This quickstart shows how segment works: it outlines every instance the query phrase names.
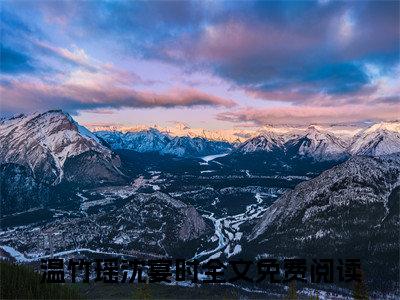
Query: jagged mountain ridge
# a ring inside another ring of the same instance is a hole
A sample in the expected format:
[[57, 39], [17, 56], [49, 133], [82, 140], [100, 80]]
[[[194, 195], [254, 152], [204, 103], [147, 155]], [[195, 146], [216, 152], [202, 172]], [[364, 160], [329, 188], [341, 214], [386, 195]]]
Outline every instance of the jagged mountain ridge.
[[[161, 132], [166, 133], [171, 136], [187, 136], [193, 138], [198, 137], [213, 141], [221, 141], [235, 144], [239, 144], [257, 136], [272, 132], [281, 136], [296, 134], [301, 135], [307, 128], [307, 126], [290, 124], [266, 124], [257, 128], [238, 128], [216, 129], [194, 128], [190, 127], [190, 125], [184, 123], [176, 122], [173, 126], [163, 127], [155, 124], [151, 126], [147, 125], [124, 126], [118, 125], [96, 125], [88, 124], [89, 128], [94, 132], [101, 131], [118, 131], [123, 133], [144, 131], [152, 129], [156, 129]], [[323, 131], [327, 131], [337, 136], [346, 140], [352, 137], [362, 129], [367, 127], [367, 123], [357, 123], [353, 124], [310, 124]]]
[[251, 138], [242, 143], [236, 143], [230, 144], [226, 142], [211, 141], [205, 138], [184, 136], [172, 136], [155, 128], [133, 132], [103, 131], [94, 132], [97, 136], [105, 141], [114, 149], [127, 149], [142, 152], [157, 152], [161, 154], [168, 154], [178, 156], [198, 156], [228, 152], [248, 154], [256, 152], [269, 152], [278, 151], [286, 153], [292, 156], [309, 157], [319, 160], [342, 160], [354, 155], [381, 155], [395, 153], [400, 151], [400, 127], [398, 122], [383, 122], [359, 131], [354, 137], [350, 138], [348, 132], [344, 135], [338, 134], [319, 126], [310, 126], [305, 130], [299, 130], [290, 128], [286, 130], [269, 127], [263, 128], [262, 134]]
[[301, 133], [297, 132], [292, 133], [288, 132], [281, 135], [271, 132], [255, 137], [237, 146], [234, 151], [245, 154], [256, 152], [271, 152], [276, 150], [301, 157], [311, 157], [317, 160], [339, 160], [347, 158], [350, 156], [361, 155], [376, 156], [390, 154], [400, 152], [400, 126], [399, 122], [387, 122], [376, 124], [356, 134], [352, 139], [345, 139], [336, 135], [331, 132], [322, 130], [315, 126], [309, 126], [307, 130]]
[[[0, 164], [9, 163], [21, 165], [30, 169], [37, 179], [51, 185], [55, 185], [65, 180], [69, 182], [96, 181], [104, 180], [114, 182], [122, 181], [123, 175], [119, 169], [121, 163], [118, 156], [100, 143], [97, 137], [84, 127], [79, 125], [67, 114], [58, 109], [42, 113], [36, 113], [7, 120], [0, 122]], [[76, 165], [76, 161], [85, 161], [85, 165], [80, 164]]]
[[94, 132], [96, 135], [110, 145], [112, 149], [118, 150], [122, 149], [127, 150], [133, 150], [139, 152], [157, 152], [163, 155], [172, 155], [180, 157], [184, 157], [191, 156], [196, 157], [214, 154], [219, 154], [223, 152], [228, 152], [232, 149], [230, 143], [219, 141], [213, 141], [198, 137], [191, 138], [187, 136], [179, 137], [173, 137], [166, 133], [161, 132], [154, 128], [149, 129], [144, 131], [133, 132], [105, 131]]
[[295, 139], [289, 140], [285, 145], [286, 149], [293, 152], [297, 155], [302, 156], [308, 157], [312, 157], [318, 160], [322, 160], [329, 159], [339, 160], [347, 157], [348, 156], [346, 143], [331, 133], [327, 132], [323, 132], [319, 130], [314, 126], [310, 126], [305, 135]]
[[271, 132], [248, 140], [237, 147], [236, 151], [242, 152], [244, 153], [248, 153], [260, 151], [265, 151], [270, 152], [279, 149], [283, 149], [284, 145], [285, 142], [283, 138], [272, 132]]
[[75, 188], [85, 186], [95, 186], [101, 184], [121, 184], [126, 181], [126, 177], [120, 170], [121, 162], [119, 156], [109, 149], [101, 144], [98, 138], [85, 128], [76, 123], [69, 115], [59, 110], [55, 110], [42, 113], [36, 113], [29, 115], [23, 115], [7, 120], [3, 120], [0, 124], [0, 174], [2, 214], [8, 214], [45, 206], [56, 201], [55, 191], [59, 185], [71, 185]]
[[[400, 190], [400, 154], [394, 154], [378, 158], [368, 157], [352, 157], [347, 161], [323, 173], [314, 179], [301, 183], [293, 190], [286, 193], [270, 206], [255, 226], [249, 236], [249, 247], [260, 250], [270, 255], [300, 256], [307, 257], [317, 256], [344, 257], [350, 253], [353, 257], [361, 258], [365, 266], [365, 274], [372, 284], [377, 286], [381, 289], [393, 289], [393, 282], [398, 274], [398, 266], [392, 266], [393, 261], [398, 261], [398, 248], [400, 243], [398, 233], [400, 226], [399, 220]], [[377, 280], [381, 275], [379, 267], [388, 269], [386, 281]]]
[[395, 122], [391, 123], [380, 123], [373, 125], [365, 130], [356, 135], [349, 148], [349, 152], [353, 155], [361, 155], [376, 156], [388, 154], [395, 153], [400, 151], [400, 122]]

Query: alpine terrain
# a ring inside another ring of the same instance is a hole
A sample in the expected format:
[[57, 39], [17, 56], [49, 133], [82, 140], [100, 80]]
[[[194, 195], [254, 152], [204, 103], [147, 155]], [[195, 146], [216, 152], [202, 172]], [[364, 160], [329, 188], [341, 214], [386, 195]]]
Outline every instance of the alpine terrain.
[[[213, 259], [256, 259], [268, 257], [283, 258], [346, 258], [350, 255], [361, 260], [366, 284], [373, 295], [398, 295], [396, 281], [400, 266], [392, 263], [398, 259], [399, 239], [400, 137], [399, 122], [388, 122], [358, 127], [315, 125], [298, 128], [287, 126], [265, 126], [247, 140], [230, 142], [193, 134], [189, 136], [177, 135], [154, 128], [141, 128], [132, 132], [104, 131], [92, 132], [79, 124], [68, 114], [59, 109], [1, 120], [0, 126], [0, 157], [1, 213], [0, 252], [4, 258], [23, 263], [36, 263], [42, 258], [53, 256], [67, 258], [104, 256], [134, 258], [177, 258], [196, 259], [203, 265]], [[285, 295], [287, 287], [283, 284], [268, 286], [238, 282], [229, 286], [252, 295]], [[336, 286], [328, 285], [298, 286], [298, 293], [305, 296], [316, 290], [338, 297], [350, 295], [352, 287], [342, 282]]]

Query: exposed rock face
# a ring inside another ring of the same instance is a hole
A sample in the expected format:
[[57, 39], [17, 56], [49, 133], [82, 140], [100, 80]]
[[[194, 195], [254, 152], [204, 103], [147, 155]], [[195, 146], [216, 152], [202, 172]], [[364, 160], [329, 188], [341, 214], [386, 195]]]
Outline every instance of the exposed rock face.
[[383, 123], [376, 124], [357, 134], [349, 148], [349, 152], [353, 155], [362, 155], [377, 156], [395, 153], [400, 152], [400, 122], [389, 122]]
[[166, 146], [162, 151], [161, 154], [169, 154], [178, 156], [189, 157], [196, 157], [216, 154], [220, 154], [231, 150], [231, 146], [228, 142], [215, 141], [211, 141], [204, 138], [197, 137], [193, 138], [189, 137], [174, 137]]
[[83, 127], [79, 125], [67, 114], [60, 111], [50, 111], [43, 113], [37, 113], [26, 116], [22, 116], [0, 122], [0, 179], [2, 184], [1, 195], [3, 207], [2, 214], [8, 214], [18, 212], [45, 205], [49, 200], [49, 191], [62, 183], [71, 184], [75, 187], [96, 185], [104, 183], [116, 184], [125, 182], [125, 177], [119, 169], [121, 163], [119, 157], [99, 142], [98, 138]]
[[284, 139], [276, 134], [272, 133], [268, 134], [260, 135], [260, 136], [252, 138], [238, 146], [237, 151], [245, 153], [248, 153], [260, 151], [265, 151], [270, 152], [274, 150], [284, 149]]
[[248, 140], [237, 147], [235, 152], [247, 154], [254, 152], [284, 152], [288, 156], [309, 157], [319, 161], [330, 160], [341, 160], [346, 159], [351, 156], [360, 155], [375, 156], [386, 155], [400, 152], [400, 122], [383, 122], [361, 130], [353, 137], [343, 136], [338, 133], [330, 132], [317, 126], [310, 126], [304, 131], [296, 131], [279, 134], [272, 132], [266, 133]]
[[349, 156], [346, 149], [346, 143], [339, 138], [328, 132], [323, 132], [312, 126], [310, 126], [304, 133], [300, 134], [299, 133], [290, 135], [287, 133], [281, 136], [274, 133], [264, 134], [260, 136], [253, 138], [238, 146], [236, 152], [248, 153], [259, 152], [268, 152], [285, 153], [286, 156], [291, 157], [295, 156], [302, 157], [309, 157], [319, 161], [328, 160], [341, 160]]
[[69, 183], [73, 183], [78, 186], [88, 186], [106, 183], [122, 183], [125, 181], [124, 176], [118, 168], [121, 164], [119, 156], [113, 153], [108, 156], [104, 156], [100, 153], [94, 150], [90, 150], [75, 156], [67, 158], [64, 164], [64, 180]]
[[346, 162], [323, 173], [316, 178], [306, 182], [300, 183], [294, 190], [289, 192], [276, 201], [268, 210], [265, 214], [263, 219], [256, 227], [252, 237], [255, 237], [272, 226], [280, 228], [289, 222], [296, 220], [301, 224], [319, 218], [319, 214], [341, 207], [349, 207], [350, 204], [359, 202], [367, 204], [380, 202], [382, 207], [386, 207], [389, 194], [396, 186], [400, 184], [399, 178], [400, 166], [400, 155], [395, 155], [381, 158], [359, 157], [355, 157]]
[[[119, 170], [120, 162], [117, 156], [115, 156], [111, 150], [101, 145], [98, 139], [86, 129], [78, 124], [67, 114], [60, 111], [50, 111], [43, 113], [36, 113], [31, 115], [18, 117], [13, 119], [2, 121], [0, 125], [0, 164], [7, 163], [12, 163], [21, 165], [31, 169], [36, 179], [43, 183], [51, 185], [56, 185], [65, 180], [79, 183], [81, 178], [86, 177], [85, 172], [78, 175], [70, 170], [68, 175], [64, 173], [64, 168], [67, 161], [70, 163], [78, 156], [90, 152], [90, 162], [92, 166], [96, 168], [99, 173], [101, 170], [95, 167], [97, 163], [104, 165], [108, 171], [107, 174], [97, 174], [101, 177], [111, 182], [120, 182], [123, 177]], [[91, 179], [96, 179], [95, 173], [91, 172]], [[76, 177], [80, 177], [79, 181]]]
[[330, 159], [339, 160], [347, 157], [348, 155], [346, 147], [346, 143], [337, 137], [330, 133], [319, 131], [316, 127], [311, 126], [307, 131], [305, 135], [297, 139], [291, 140], [286, 144], [286, 148], [291, 152], [296, 155], [315, 158], [317, 160], [325, 160]]
[[400, 158], [399, 154], [379, 158], [363, 157], [354, 157], [344, 163], [324, 172], [319, 176], [309, 181], [301, 183], [292, 191], [285, 194], [269, 207], [249, 236], [250, 244], [266, 253], [289, 256], [294, 255], [309, 257], [346, 257], [351, 256], [361, 258], [365, 265], [365, 271], [368, 278], [381, 278], [377, 274], [380, 268], [388, 268], [386, 284], [375, 282], [371, 283], [382, 289], [393, 289], [393, 281], [398, 274], [399, 264], [393, 266], [394, 261], [399, 261], [398, 251], [400, 244], [398, 232], [400, 228], [399, 215]]
[[125, 133], [117, 131], [101, 131], [95, 132], [96, 136], [97, 136], [105, 141], [114, 149], [118, 149], [134, 150], [138, 152], [159, 152], [163, 150], [169, 142], [170, 142], [171, 138], [168, 134], [164, 134], [155, 129], [152, 128], [147, 130], [135, 132], [129, 132]]
[[94, 133], [100, 138], [107, 142], [113, 149], [133, 150], [139, 152], [156, 152], [163, 155], [172, 155], [182, 157], [195, 157], [226, 152], [231, 150], [231, 146], [229, 143], [220, 141], [211, 141], [204, 138], [198, 137], [191, 138], [186, 136], [180, 137], [173, 137], [166, 133], [161, 132], [156, 129], [152, 128], [144, 131], [123, 133], [116, 131], [101, 131]]
[[207, 227], [203, 219], [196, 210], [193, 206], [188, 206], [183, 209], [183, 218], [182, 225], [179, 231], [179, 238], [184, 241], [198, 238], [200, 236], [206, 232]]

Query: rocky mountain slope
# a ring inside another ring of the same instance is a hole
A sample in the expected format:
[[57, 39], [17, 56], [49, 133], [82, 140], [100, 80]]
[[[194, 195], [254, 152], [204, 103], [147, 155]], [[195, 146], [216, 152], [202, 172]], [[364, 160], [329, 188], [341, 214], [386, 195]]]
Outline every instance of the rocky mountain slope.
[[349, 148], [349, 153], [353, 155], [363, 155], [376, 156], [388, 154], [395, 153], [400, 151], [400, 122], [393, 122], [391, 123], [382, 123], [376, 124], [362, 131], [356, 135], [351, 144]]
[[241, 144], [237, 147], [236, 151], [244, 153], [258, 152], [261, 151], [271, 152], [275, 150], [284, 149], [284, 139], [280, 136], [272, 132], [262, 135], [252, 138]]
[[[21, 116], [0, 122], [0, 164], [9, 163], [21, 165], [30, 169], [34, 173], [35, 177], [48, 184], [56, 185], [64, 180], [77, 183], [96, 181], [120, 182], [123, 176], [119, 169], [121, 160], [111, 150], [101, 145], [97, 137], [85, 128], [79, 125], [67, 114], [61, 111], [49, 111], [44, 113], [37, 113], [26, 116]], [[82, 165], [82, 161], [86, 162]]]
[[257, 152], [267, 152], [278, 151], [283, 152], [291, 157], [295, 156], [300, 157], [309, 157], [319, 161], [328, 160], [342, 160], [351, 156], [360, 155], [376, 156], [400, 152], [400, 122], [382, 122], [362, 130], [358, 131], [356, 135], [351, 138], [334, 133], [318, 126], [310, 126], [304, 131], [290, 131], [279, 134], [272, 132], [267, 132], [251, 139], [237, 146], [235, 152], [246, 154]]
[[290, 152], [301, 157], [311, 157], [317, 160], [327, 160], [325, 159], [339, 160], [347, 157], [348, 155], [345, 142], [339, 138], [328, 132], [324, 132], [319, 130], [314, 126], [310, 126], [307, 130], [305, 134], [297, 138], [289, 140], [285, 145], [286, 149]]
[[[383, 289], [393, 290], [393, 285], [398, 275], [399, 266], [392, 263], [398, 260], [398, 251], [400, 243], [398, 234], [400, 227], [399, 219], [400, 183], [400, 154], [395, 154], [378, 158], [366, 157], [353, 157], [344, 163], [324, 172], [319, 176], [309, 181], [301, 183], [293, 190], [284, 195], [268, 208], [260, 220], [253, 229], [249, 238], [251, 251], [276, 255], [308, 257], [347, 257], [350, 253], [352, 257], [361, 258], [366, 276], [371, 284]], [[382, 282], [380, 268], [386, 268], [385, 277]]]
[[221, 153], [231, 151], [231, 146], [229, 143], [220, 141], [213, 141], [199, 137], [192, 138], [187, 136], [179, 137], [173, 137], [166, 133], [161, 132], [153, 128], [147, 130], [134, 132], [103, 131], [94, 132], [97, 136], [111, 146], [112, 149], [119, 150], [132, 150], [143, 153], [146, 152], [156, 152], [165, 155], [172, 155], [180, 157], [196, 157]]
[[117, 131], [101, 131], [95, 132], [96, 136], [105, 141], [111, 148], [115, 149], [119, 149], [134, 150], [141, 153], [146, 152], [158, 152], [162, 151], [172, 138], [167, 135], [162, 133], [156, 129], [150, 128], [151, 129], [135, 132], [127, 132], [125, 133]]
[[[206, 233], [210, 231], [204, 220], [195, 208], [160, 192], [146, 194], [142, 193], [136, 193], [132, 187], [119, 187], [117, 188], [103, 188], [99, 190], [93, 190], [85, 195], [97, 198], [103, 194], [107, 195], [107, 199], [92, 200], [83, 196], [80, 212], [72, 212], [40, 226], [36, 224], [21, 227], [8, 231], [3, 231], [0, 235], [1, 244], [6, 244], [24, 253], [35, 254], [36, 256], [49, 255], [51, 250], [55, 253], [72, 253], [86, 249], [95, 249], [99, 253], [123, 253], [134, 256], [142, 255], [146, 257], [158, 256], [163, 257], [177, 253], [183, 256], [192, 247], [196, 247], [196, 241]], [[50, 242], [55, 248], [50, 250]], [[73, 217], [77, 213], [82, 215]]]
[[121, 163], [119, 157], [109, 149], [101, 144], [98, 138], [85, 128], [76, 123], [69, 115], [59, 110], [23, 116], [1, 121], [0, 126], [0, 174], [2, 214], [12, 213], [37, 207], [51, 200], [50, 193], [57, 186], [61, 184], [70, 184], [75, 187], [97, 185], [101, 183], [109, 183], [113, 184], [125, 182], [125, 177], [120, 170]]

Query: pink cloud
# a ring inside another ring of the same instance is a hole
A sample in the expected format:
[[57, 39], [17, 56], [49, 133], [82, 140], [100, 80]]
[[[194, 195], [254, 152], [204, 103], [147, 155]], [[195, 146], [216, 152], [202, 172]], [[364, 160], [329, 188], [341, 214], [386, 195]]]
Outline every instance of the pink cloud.
[[252, 125], [259, 126], [267, 124], [308, 124], [315, 123], [356, 122], [366, 120], [395, 120], [399, 118], [400, 112], [400, 108], [395, 104], [382, 104], [374, 106], [362, 105], [348, 105], [337, 107], [300, 106], [296, 107], [255, 108], [244, 108], [234, 111], [221, 113], [216, 116], [218, 120], [236, 123], [243, 125]]
[[100, 82], [96, 83], [91, 81], [85, 82], [66, 81], [62, 84], [49, 84], [41, 82], [25, 82], [16, 80], [12, 80], [6, 84], [0, 85], [0, 91], [2, 95], [2, 109], [5, 111], [25, 111], [34, 109], [39, 110], [55, 108], [61, 107], [67, 110], [75, 110], [109, 108], [134, 107], [142, 108], [161, 107], [182, 107], [205, 106], [216, 106], [231, 107], [236, 104], [233, 100], [227, 99], [209, 94], [193, 88], [179, 88], [171, 89], [163, 93], [158, 93], [137, 90], [123, 86], [113, 85], [113, 82]]
[[370, 84], [364, 86], [358, 90], [344, 94], [328, 94], [323, 91], [316, 91], [316, 88], [311, 84], [304, 83], [302, 84], [290, 84], [280, 89], [274, 89], [270, 91], [265, 91], [254, 88], [245, 88], [245, 92], [249, 97], [270, 101], [281, 101], [290, 103], [294, 103], [297, 105], [320, 106], [337, 106], [351, 104], [356, 104], [376, 102], [379, 97], [377, 96], [382, 93], [378, 84]]
[[[194, 59], [207, 62], [218, 61], [227, 61], [245, 58], [249, 58], [267, 53], [270, 59], [279, 59], [296, 50], [297, 53], [310, 50], [318, 43], [318, 39], [313, 35], [302, 32], [301, 34], [292, 30], [281, 28], [264, 23], [259, 23], [243, 22], [230, 20], [230, 21], [204, 27], [197, 37], [183, 36], [175, 43], [164, 46], [164, 54], [173, 59]], [[290, 48], [288, 48], [288, 42], [290, 42]]]

